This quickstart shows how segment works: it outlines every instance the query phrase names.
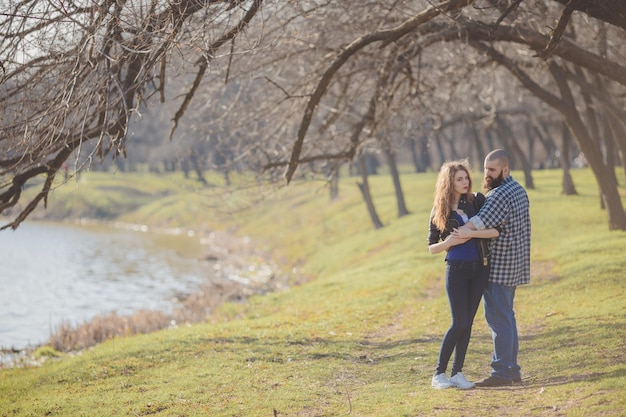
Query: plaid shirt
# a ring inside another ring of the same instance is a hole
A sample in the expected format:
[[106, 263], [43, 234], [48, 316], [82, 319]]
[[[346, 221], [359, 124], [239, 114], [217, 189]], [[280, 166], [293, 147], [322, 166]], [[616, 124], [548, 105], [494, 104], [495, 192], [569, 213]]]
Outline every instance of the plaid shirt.
[[523, 187], [510, 176], [504, 179], [502, 184], [489, 192], [485, 203], [477, 215], [469, 219], [479, 230], [501, 226], [502, 228], [499, 237], [492, 240], [491, 253], [491, 269], [489, 281], [498, 284], [509, 286], [515, 286], [530, 283], [530, 236], [531, 228], [529, 210], [529, 202], [527, 194]]

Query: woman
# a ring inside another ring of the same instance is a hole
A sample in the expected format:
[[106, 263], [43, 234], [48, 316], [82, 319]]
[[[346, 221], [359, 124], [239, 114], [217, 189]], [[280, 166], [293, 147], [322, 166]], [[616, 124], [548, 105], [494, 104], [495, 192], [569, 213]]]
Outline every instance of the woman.
[[[431, 382], [432, 387], [438, 389], [453, 387], [464, 389], [474, 388], [474, 384], [466, 379], [461, 373], [470, 338], [473, 321], [489, 277], [488, 252], [488, 239], [498, 237], [499, 231], [495, 229], [488, 229], [480, 231], [465, 231], [461, 234], [455, 231], [477, 213], [485, 200], [485, 195], [478, 193], [472, 194], [471, 189], [472, 183], [467, 160], [445, 162], [439, 173], [436, 185], [434, 204], [431, 214], [428, 241], [430, 254], [436, 254], [446, 250], [446, 288], [452, 316], [452, 324], [444, 336], [441, 344], [436, 371]], [[450, 378], [446, 378], [446, 370], [453, 350], [455, 354]]]

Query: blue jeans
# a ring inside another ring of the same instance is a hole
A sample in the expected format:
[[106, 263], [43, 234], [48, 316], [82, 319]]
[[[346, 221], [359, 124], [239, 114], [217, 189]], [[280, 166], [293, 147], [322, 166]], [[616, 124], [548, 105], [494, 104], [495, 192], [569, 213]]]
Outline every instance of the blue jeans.
[[519, 342], [515, 314], [513, 309], [516, 286], [508, 286], [489, 282], [484, 293], [484, 308], [486, 321], [491, 329], [494, 349], [493, 358], [491, 365], [492, 369], [491, 375], [509, 380], [519, 378], [520, 376], [520, 367], [517, 363], [518, 350]]
[[482, 265], [482, 262], [453, 262], [447, 262], [446, 271], [446, 288], [449, 301], [452, 319], [452, 323], [443, 338], [439, 354], [436, 373], [445, 373], [450, 359], [454, 351], [454, 359], [451, 371], [452, 375], [462, 371], [471, 335], [473, 321], [482, 297], [489, 275], [489, 267]]

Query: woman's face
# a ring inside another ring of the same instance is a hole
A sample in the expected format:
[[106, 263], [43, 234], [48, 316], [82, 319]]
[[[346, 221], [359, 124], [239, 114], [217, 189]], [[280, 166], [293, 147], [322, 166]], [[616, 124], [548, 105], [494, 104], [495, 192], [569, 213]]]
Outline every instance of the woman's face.
[[470, 185], [470, 181], [469, 174], [463, 170], [459, 170], [454, 174], [453, 181], [453, 187], [454, 193], [458, 195], [467, 193], [469, 189]]

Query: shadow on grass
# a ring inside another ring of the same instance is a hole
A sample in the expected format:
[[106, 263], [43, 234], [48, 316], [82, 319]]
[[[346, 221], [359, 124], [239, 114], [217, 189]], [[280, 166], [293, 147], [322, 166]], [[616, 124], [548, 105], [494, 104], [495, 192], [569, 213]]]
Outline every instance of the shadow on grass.
[[[583, 382], [596, 382], [613, 378], [621, 379], [626, 376], [626, 348], [620, 336], [623, 332], [623, 324], [606, 318], [559, 318], [552, 322], [543, 323], [541, 327], [534, 327], [530, 333], [520, 334], [520, 352], [519, 357], [524, 379], [522, 384], [515, 384], [512, 388], [537, 388]], [[238, 337], [226, 339], [204, 339], [215, 348], [222, 344], [226, 350], [238, 346], [247, 352], [246, 361], [288, 362], [334, 360], [372, 366], [403, 362], [409, 367], [424, 346], [429, 356], [437, 351], [442, 335], [425, 334], [420, 337], [405, 339], [396, 339], [387, 334], [384, 340], [367, 339], [323, 338], [305, 338], [297, 339]], [[476, 355], [490, 356], [492, 347], [490, 334], [474, 332], [470, 347]]]
[[202, 339], [211, 351], [227, 350], [231, 352], [239, 350], [246, 352], [245, 360], [249, 362], [263, 361], [275, 363], [281, 362], [316, 361], [328, 359], [373, 365], [405, 358], [408, 360], [414, 357], [416, 353], [416, 345], [438, 343], [441, 337], [428, 335], [420, 338], [404, 340], [390, 340], [382, 342], [366, 340], [331, 338], [306, 338], [294, 340], [287, 340], [280, 338], [270, 338], [238, 337], [207, 339]]
[[[537, 326], [529, 328], [530, 332], [525, 334], [520, 329], [519, 344], [519, 362], [522, 367], [523, 384], [513, 384], [513, 388], [537, 388], [583, 382], [591, 383], [609, 379], [623, 379], [626, 375], [626, 347], [622, 338], [624, 327], [617, 316], [613, 318], [599, 317], [571, 318], [555, 317]], [[490, 335], [474, 335], [470, 344], [482, 354], [490, 355], [492, 347]]]
[[626, 377], [626, 369], [620, 369], [616, 370], [603, 372], [589, 372], [571, 375], [558, 375], [532, 376], [524, 379], [521, 384], [516, 384], [512, 387], [519, 387], [532, 389], [550, 386], [566, 385], [572, 383], [584, 382], [589, 383], [610, 379], [615, 379], [619, 380]]

